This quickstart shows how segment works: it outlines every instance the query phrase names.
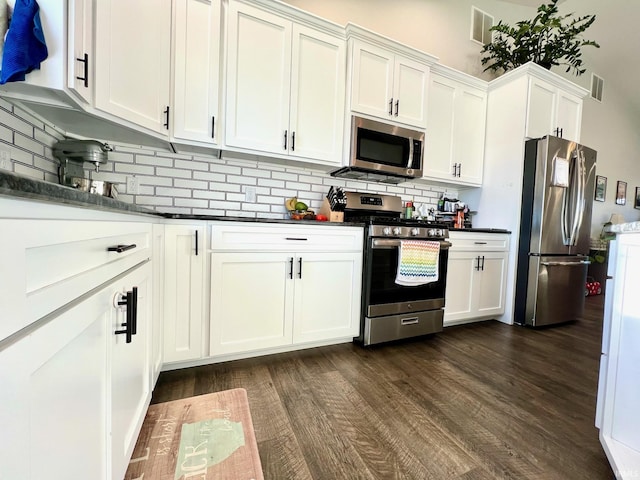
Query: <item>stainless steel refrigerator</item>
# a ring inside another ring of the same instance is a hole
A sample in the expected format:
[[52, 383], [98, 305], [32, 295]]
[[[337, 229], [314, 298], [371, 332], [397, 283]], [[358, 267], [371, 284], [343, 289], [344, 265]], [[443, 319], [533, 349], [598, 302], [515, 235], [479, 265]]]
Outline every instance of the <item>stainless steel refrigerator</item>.
[[552, 136], [525, 142], [525, 151], [520, 231], [517, 263], [514, 320], [517, 324], [538, 327], [577, 319], [583, 313], [590, 241], [592, 203], [594, 194], [596, 151], [582, 145]]

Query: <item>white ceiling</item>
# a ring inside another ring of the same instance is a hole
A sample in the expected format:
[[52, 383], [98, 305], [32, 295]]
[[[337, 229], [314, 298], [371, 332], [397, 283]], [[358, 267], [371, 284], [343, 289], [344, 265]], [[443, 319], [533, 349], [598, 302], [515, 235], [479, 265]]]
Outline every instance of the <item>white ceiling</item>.
[[[560, 14], [573, 13], [577, 16], [596, 14], [596, 20], [584, 34], [584, 39], [593, 40], [600, 44], [600, 48], [584, 47], [582, 55], [587, 71], [580, 83], [589, 89], [590, 73], [595, 73], [605, 80], [603, 101], [606, 101], [607, 92], [615, 89], [617, 94], [626, 99], [630, 108], [636, 112], [640, 123], [640, 95], [638, 94], [640, 82], [640, 63], [638, 59], [638, 50], [640, 46], [640, 0], [559, 0]], [[507, 2], [537, 8], [545, 0], [503, 0]]]

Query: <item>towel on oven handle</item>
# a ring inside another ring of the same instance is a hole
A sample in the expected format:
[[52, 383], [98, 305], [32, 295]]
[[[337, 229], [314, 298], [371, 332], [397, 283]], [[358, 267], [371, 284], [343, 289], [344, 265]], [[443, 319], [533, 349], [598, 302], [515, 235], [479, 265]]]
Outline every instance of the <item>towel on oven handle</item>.
[[434, 241], [408, 240], [401, 240], [399, 251], [398, 267], [395, 282], [396, 284], [406, 286], [416, 286], [438, 281], [439, 275], [438, 271], [440, 247], [440, 242]]

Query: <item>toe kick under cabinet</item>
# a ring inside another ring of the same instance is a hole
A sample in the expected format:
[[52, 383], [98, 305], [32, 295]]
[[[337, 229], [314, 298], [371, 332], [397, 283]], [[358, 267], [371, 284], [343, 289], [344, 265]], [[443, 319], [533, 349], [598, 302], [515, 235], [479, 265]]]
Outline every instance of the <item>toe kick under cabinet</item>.
[[450, 231], [450, 240], [452, 244], [449, 253], [445, 303], [444, 326], [449, 326], [494, 318], [504, 313], [506, 288], [506, 271], [508, 259], [509, 233], [486, 233], [467, 231]]
[[210, 357], [239, 355], [244, 356], [347, 341], [358, 335], [360, 310], [363, 239], [362, 227], [318, 225], [262, 224], [263, 225], [221, 223], [211, 225], [211, 249]]

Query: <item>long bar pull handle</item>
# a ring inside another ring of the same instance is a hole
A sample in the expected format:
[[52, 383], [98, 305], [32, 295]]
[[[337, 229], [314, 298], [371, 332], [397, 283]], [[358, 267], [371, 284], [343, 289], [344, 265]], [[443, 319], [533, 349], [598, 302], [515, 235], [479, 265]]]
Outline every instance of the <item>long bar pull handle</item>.
[[199, 250], [198, 245], [199, 247], [199, 243], [198, 238], [199, 240], [198, 230], [196, 230], [195, 233], [195, 255], [198, 256], [198, 252]]
[[168, 105], [165, 110], [163, 112], [165, 115], [165, 122], [163, 125], [168, 131], [169, 127], [169, 124], [170, 108]]
[[474, 241], [474, 244], [479, 245], [485, 245], [488, 243], [486, 242], [478, 241]]
[[309, 238], [297, 237], [285, 237], [286, 240], [293, 241], [307, 241], [308, 239]]
[[88, 68], [89, 62], [87, 53], [85, 53], [82, 58], [76, 58], [77, 61], [82, 62], [83, 62], [84, 76], [82, 77], [77, 76], [76, 79], [80, 80], [84, 82], [84, 87], [88, 89]]
[[125, 334], [126, 343], [131, 343], [132, 339], [132, 330], [133, 326], [132, 315], [132, 310], [131, 306], [133, 293], [131, 292], [126, 292], [126, 294], [122, 294], [122, 299], [117, 302], [117, 305], [126, 307], [126, 322], [121, 325], [121, 326], [126, 328], [123, 330], [117, 330], [113, 333], [117, 335], [121, 334]]
[[132, 291], [127, 294], [131, 293], [131, 299], [130, 306], [128, 306], [128, 311], [130, 307], [132, 312], [131, 317], [131, 334], [136, 336], [137, 332], [137, 321], [138, 291], [138, 287], [132, 287]]
[[290, 279], [293, 279], [293, 272], [294, 266], [293, 268], [294, 259], [292, 256], [289, 260], [290, 265], [289, 276]]
[[299, 264], [299, 268], [298, 277], [300, 280], [302, 277], [302, 258], [301, 256], [298, 260]]
[[122, 253], [126, 251], [137, 247], [137, 245], [135, 244], [132, 244], [128, 245], [119, 245], [107, 248], [107, 251], [112, 252]]
[[485, 256], [482, 256], [482, 261], [481, 270], [484, 271], [485, 260]]
[[393, 98], [391, 98], [389, 102], [389, 115], [391, 116], [393, 113]]
[[412, 325], [420, 323], [418, 317], [411, 317], [409, 318], [405, 318], [401, 319], [401, 325]]
[[395, 105], [395, 116], [398, 117], [399, 111], [399, 100], [396, 100]]
[[284, 142], [283, 149], [286, 150], [287, 150], [287, 142], [288, 130], [285, 130], [284, 133]]
[[478, 255], [475, 260], [476, 260], [476, 265], [475, 263], [474, 269], [477, 271], [479, 271], [480, 267], [480, 258]]
[[296, 131], [292, 132], [291, 145], [291, 151], [295, 151], [295, 132]]
[[461, 177], [461, 163], [458, 164], [457, 176], [458, 178]]
[[574, 262], [565, 262], [561, 261], [553, 262], [541, 262], [541, 265], [546, 266], [578, 266], [589, 265], [591, 262], [587, 260], [582, 260], [584, 261]]
[[215, 116], [212, 116], [211, 125], [211, 138], [215, 138]]
[[455, 178], [456, 175], [457, 169], [457, 163], [454, 163], [453, 166], [453, 170], [452, 174]]

